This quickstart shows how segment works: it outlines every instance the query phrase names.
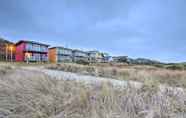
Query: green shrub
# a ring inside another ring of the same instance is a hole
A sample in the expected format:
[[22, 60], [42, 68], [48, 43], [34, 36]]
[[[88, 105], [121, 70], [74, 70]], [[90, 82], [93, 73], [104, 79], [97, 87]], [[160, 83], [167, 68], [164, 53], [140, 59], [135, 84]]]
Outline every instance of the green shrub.
[[184, 65], [178, 64], [174, 65], [170, 65], [166, 67], [166, 69], [175, 70], [184, 70]]
[[158, 68], [165, 68], [165, 65], [161, 64], [155, 64], [154, 66]]
[[76, 62], [77, 64], [88, 65], [90, 63], [88, 61], [82, 60], [77, 60]]

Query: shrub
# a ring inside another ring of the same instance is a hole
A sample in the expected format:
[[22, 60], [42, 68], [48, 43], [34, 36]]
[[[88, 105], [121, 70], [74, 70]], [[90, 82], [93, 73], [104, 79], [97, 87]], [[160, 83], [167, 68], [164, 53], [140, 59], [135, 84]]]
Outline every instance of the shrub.
[[184, 70], [184, 65], [179, 64], [181, 65], [177, 64], [175, 65], [170, 65], [166, 67], [167, 69], [174, 70]]
[[154, 64], [153, 66], [157, 67], [158, 68], [165, 68], [165, 65], [161, 64]]
[[76, 63], [79, 64], [88, 65], [90, 63], [88, 61], [82, 60], [77, 60]]

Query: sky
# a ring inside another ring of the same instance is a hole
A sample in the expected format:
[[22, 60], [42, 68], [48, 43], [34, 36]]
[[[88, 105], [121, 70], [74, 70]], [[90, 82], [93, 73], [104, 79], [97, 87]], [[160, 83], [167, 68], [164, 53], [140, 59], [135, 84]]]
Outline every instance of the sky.
[[70, 48], [76, 48], [86, 50], [98, 50], [109, 53], [115, 56], [122, 55], [136, 58], [140, 57], [153, 59], [165, 62], [179, 62], [186, 61], [186, 0], [0, 0], [0, 37], [2, 37], [15, 42], [19, 40], [31, 40], [49, 44], [52, 46], [62, 46]]

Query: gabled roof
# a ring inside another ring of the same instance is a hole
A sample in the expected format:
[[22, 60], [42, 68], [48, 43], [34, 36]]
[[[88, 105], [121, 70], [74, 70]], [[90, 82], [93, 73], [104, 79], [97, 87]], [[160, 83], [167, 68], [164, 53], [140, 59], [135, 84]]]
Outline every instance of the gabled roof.
[[50, 45], [37, 42], [33, 41], [23, 40], [21, 40], [17, 42], [16, 45], [19, 45], [21, 43], [27, 43], [38, 44], [39, 45], [50, 46]]

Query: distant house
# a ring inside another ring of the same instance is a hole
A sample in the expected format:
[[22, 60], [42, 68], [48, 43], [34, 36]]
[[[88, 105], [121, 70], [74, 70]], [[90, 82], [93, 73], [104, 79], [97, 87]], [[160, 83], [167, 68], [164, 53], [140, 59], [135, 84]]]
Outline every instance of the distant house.
[[14, 61], [15, 59], [15, 47], [14, 43], [11, 42], [3, 39], [1, 37], [0, 40], [0, 61]]
[[94, 63], [96, 63], [98, 61], [96, 60], [98, 51], [88, 51], [89, 58], [89, 62]]
[[60, 47], [53, 47], [49, 49], [49, 58], [50, 62], [56, 63], [63, 62], [72, 62], [73, 58], [73, 50], [68, 48]]
[[89, 57], [89, 61], [92, 63], [96, 63], [99, 62], [97, 63], [104, 62], [104, 57], [103, 53], [101, 53], [98, 51], [88, 51]]
[[112, 61], [112, 57], [107, 53], [102, 53], [103, 57], [103, 62], [107, 63], [108, 62]]
[[27, 61], [34, 62], [47, 62], [48, 60], [48, 49], [49, 45], [40, 43], [39, 42], [29, 41], [22, 40], [16, 43], [16, 61], [19, 62]]
[[114, 63], [115, 62], [122, 62], [127, 63], [128, 61], [128, 56], [114, 56], [116, 57], [112, 57]]
[[79, 50], [73, 50], [73, 61], [75, 62], [79, 61], [83, 60], [81, 61], [85, 61], [89, 62], [89, 56], [88, 52], [83, 51]]

